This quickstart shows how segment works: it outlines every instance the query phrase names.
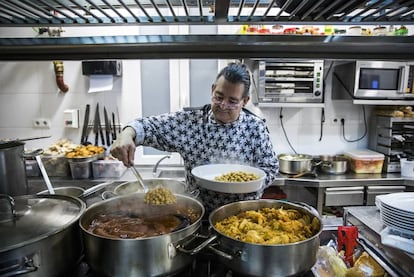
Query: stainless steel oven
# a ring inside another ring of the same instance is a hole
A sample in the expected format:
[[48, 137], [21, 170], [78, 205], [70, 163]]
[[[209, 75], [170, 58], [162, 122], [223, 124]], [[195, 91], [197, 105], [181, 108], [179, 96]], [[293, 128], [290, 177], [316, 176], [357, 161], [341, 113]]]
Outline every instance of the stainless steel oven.
[[256, 100], [259, 104], [286, 103], [323, 103], [324, 98], [323, 91], [323, 78], [324, 60], [291, 60], [267, 59], [265, 60], [256, 60], [251, 62], [251, 67], [253, 68], [254, 86], [257, 98]]

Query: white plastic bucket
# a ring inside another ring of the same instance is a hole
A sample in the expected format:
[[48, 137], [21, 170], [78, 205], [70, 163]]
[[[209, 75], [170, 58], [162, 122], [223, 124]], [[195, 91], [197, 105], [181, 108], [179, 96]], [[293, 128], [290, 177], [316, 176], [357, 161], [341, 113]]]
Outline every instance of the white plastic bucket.
[[410, 177], [414, 178], [414, 161], [408, 160], [406, 158], [402, 158], [401, 160], [400, 158], [401, 170], [401, 176], [406, 177]]

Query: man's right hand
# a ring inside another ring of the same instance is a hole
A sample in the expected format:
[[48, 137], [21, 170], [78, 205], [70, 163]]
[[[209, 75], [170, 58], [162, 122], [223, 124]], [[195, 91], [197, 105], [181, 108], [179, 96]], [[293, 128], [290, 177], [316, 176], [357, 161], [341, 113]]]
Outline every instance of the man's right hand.
[[129, 167], [134, 165], [134, 157], [136, 146], [134, 141], [136, 135], [134, 129], [130, 127], [126, 127], [119, 135], [115, 142], [111, 145], [111, 149], [110, 151], [112, 156], [123, 162], [125, 166]]

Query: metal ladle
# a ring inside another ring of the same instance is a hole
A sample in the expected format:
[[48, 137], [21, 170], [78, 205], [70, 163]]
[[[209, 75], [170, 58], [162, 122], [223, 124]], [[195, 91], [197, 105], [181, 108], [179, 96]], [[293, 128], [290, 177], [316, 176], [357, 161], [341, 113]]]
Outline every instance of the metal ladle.
[[134, 174], [138, 181], [138, 182], [141, 186], [145, 194], [148, 190], [148, 189], [144, 183], [144, 182], [140, 174], [134, 166], [131, 166], [130, 168]]

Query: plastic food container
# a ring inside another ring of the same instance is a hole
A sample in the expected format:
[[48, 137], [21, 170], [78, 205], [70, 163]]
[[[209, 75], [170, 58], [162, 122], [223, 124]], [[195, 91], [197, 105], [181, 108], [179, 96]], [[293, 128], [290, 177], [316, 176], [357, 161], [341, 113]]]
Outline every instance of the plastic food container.
[[97, 160], [92, 162], [92, 166], [93, 174], [94, 178], [116, 178], [121, 177], [124, 172], [125, 172], [127, 168], [125, 167], [121, 161], [115, 160]]
[[414, 178], [414, 160], [407, 160], [406, 158], [402, 158], [400, 159], [401, 171], [401, 176], [406, 177]]
[[384, 161], [384, 154], [380, 153], [370, 150], [351, 150], [344, 153], [344, 155], [348, 157], [350, 161], [350, 168], [353, 172], [358, 173], [381, 173]]
[[55, 177], [63, 177], [70, 176], [70, 169], [68, 161], [65, 156], [52, 156], [42, 155], [41, 159], [48, 176]]
[[92, 173], [93, 173], [92, 168], [92, 162], [96, 160], [98, 156], [92, 156], [94, 157], [76, 158], [67, 158], [70, 167], [71, 175], [73, 179], [87, 179], [93, 176]]

